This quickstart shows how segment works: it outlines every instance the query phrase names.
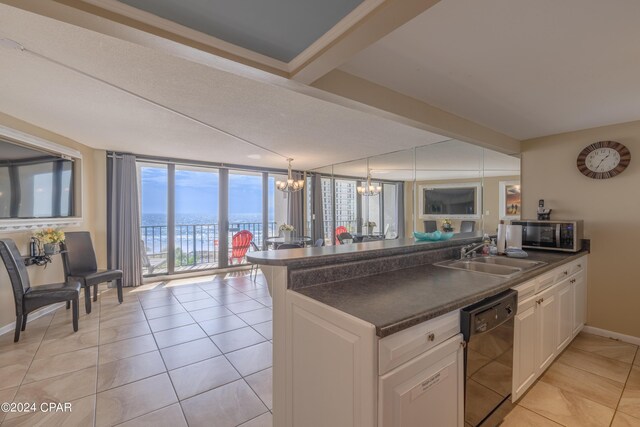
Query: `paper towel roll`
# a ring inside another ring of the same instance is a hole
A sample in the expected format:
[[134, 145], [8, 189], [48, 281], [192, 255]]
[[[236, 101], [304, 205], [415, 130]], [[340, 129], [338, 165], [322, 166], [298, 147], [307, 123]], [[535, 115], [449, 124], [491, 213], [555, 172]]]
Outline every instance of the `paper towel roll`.
[[506, 246], [506, 226], [504, 223], [504, 221], [500, 221], [500, 223], [498, 226], [497, 237], [496, 241], [497, 245], [497, 250], [499, 254], [503, 254], [505, 252]]
[[508, 225], [506, 232], [506, 248], [513, 248], [522, 249], [522, 225]]

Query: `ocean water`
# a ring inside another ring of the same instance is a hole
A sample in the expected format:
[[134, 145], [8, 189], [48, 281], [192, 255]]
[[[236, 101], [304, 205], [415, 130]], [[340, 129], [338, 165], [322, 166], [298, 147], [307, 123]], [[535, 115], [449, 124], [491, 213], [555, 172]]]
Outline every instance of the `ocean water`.
[[[184, 258], [181, 262], [176, 261], [177, 265], [195, 262], [214, 262], [211, 257], [217, 257], [219, 238], [220, 240], [217, 215], [185, 214], [176, 214], [175, 243], [176, 250], [180, 252], [180, 256]], [[163, 254], [167, 252], [167, 216], [163, 214], [143, 214], [141, 220], [141, 237], [148, 255]], [[230, 232], [228, 238], [230, 242], [232, 235], [241, 230], [248, 230], [254, 235], [253, 241], [260, 246], [263, 236], [262, 213], [248, 213], [246, 214], [230, 214], [229, 221]], [[269, 235], [274, 235], [278, 233], [276, 225], [272, 220], [269, 224]]]

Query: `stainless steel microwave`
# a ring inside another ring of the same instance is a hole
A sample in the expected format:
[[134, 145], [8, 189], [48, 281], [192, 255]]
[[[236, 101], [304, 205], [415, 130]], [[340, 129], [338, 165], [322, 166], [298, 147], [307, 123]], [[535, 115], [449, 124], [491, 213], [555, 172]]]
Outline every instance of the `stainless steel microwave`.
[[522, 220], [520, 221], [512, 221], [511, 224], [516, 225], [522, 225], [522, 248], [528, 248], [572, 252], [576, 252], [580, 251], [582, 247], [583, 231], [583, 220], [566, 221], [562, 220], [556, 221]]

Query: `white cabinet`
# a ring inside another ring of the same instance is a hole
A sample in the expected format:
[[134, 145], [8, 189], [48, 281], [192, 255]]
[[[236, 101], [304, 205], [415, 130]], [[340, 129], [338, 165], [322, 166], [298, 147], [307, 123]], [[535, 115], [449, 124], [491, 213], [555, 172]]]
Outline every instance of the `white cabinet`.
[[557, 353], [561, 352], [571, 341], [573, 337], [574, 325], [574, 319], [575, 315], [574, 310], [574, 289], [572, 285], [575, 279], [565, 279], [557, 285], [558, 312], [557, 341]]
[[462, 334], [459, 334], [380, 377], [379, 384], [379, 410], [378, 427], [410, 427], [441, 426], [462, 427], [464, 423], [464, 383]]
[[285, 374], [286, 392], [284, 414], [279, 414], [279, 423], [273, 425], [295, 427], [301, 426], [310, 427], [370, 427], [376, 425], [377, 407], [377, 363], [375, 326], [292, 291], [287, 291], [287, 330]]
[[517, 401], [571, 341], [586, 323], [586, 283], [585, 274], [586, 256], [576, 261], [537, 277], [537, 292], [531, 295], [531, 281], [516, 287], [519, 293], [518, 311], [514, 325], [514, 351], [512, 401]]
[[586, 322], [587, 296], [587, 289], [585, 277], [585, 273], [582, 271], [577, 273], [574, 278], [570, 280], [574, 295], [574, 303], [573, 336], [577, 335], [583, 327]]
[[538, 305], [536, 314], [537, 320], [537, 352], [536, 359], [539, 371], [545, 370], [552, 362], [556, 351], [558, 316], [558, 305], [557, 290], [554, 286], [537, 295], [539, 296], [535, 303]]
[[517, 400], [528, 388], [536, 379], [538, 364], [537, 366], [535, 347], [536, 349], [537, 320], [536, 316], [537, 310], [536, 296], [532, 296], [518, 304], [518, 311], [514, 321], [514, 349], [513, 372], [513, 400]]

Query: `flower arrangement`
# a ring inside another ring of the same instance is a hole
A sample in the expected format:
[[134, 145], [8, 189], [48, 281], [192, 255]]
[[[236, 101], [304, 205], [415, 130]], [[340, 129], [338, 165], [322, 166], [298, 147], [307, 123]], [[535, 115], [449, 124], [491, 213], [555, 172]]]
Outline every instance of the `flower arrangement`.
[[58, 244], [64, 242], [65, 238], [64, 232], [59, 229], [50, 228], [46, 228], [42, 230], [35, 233], [34, 236], [39, 240], [41, 244]]
[[452, 221], [450, 219], [446, 218], [442, 220], [442, 229], [445, 231], [452, 231], [453, 229]]
[[294, 231], [295, 229], [293, 225], [287, 224], [283, 224], [279, 226], [279, 231]]
[[368, 221], [364, 223], [364, 226], [370, 228], [375, 228], [377, 226], [376, 222], [372, 221]]

